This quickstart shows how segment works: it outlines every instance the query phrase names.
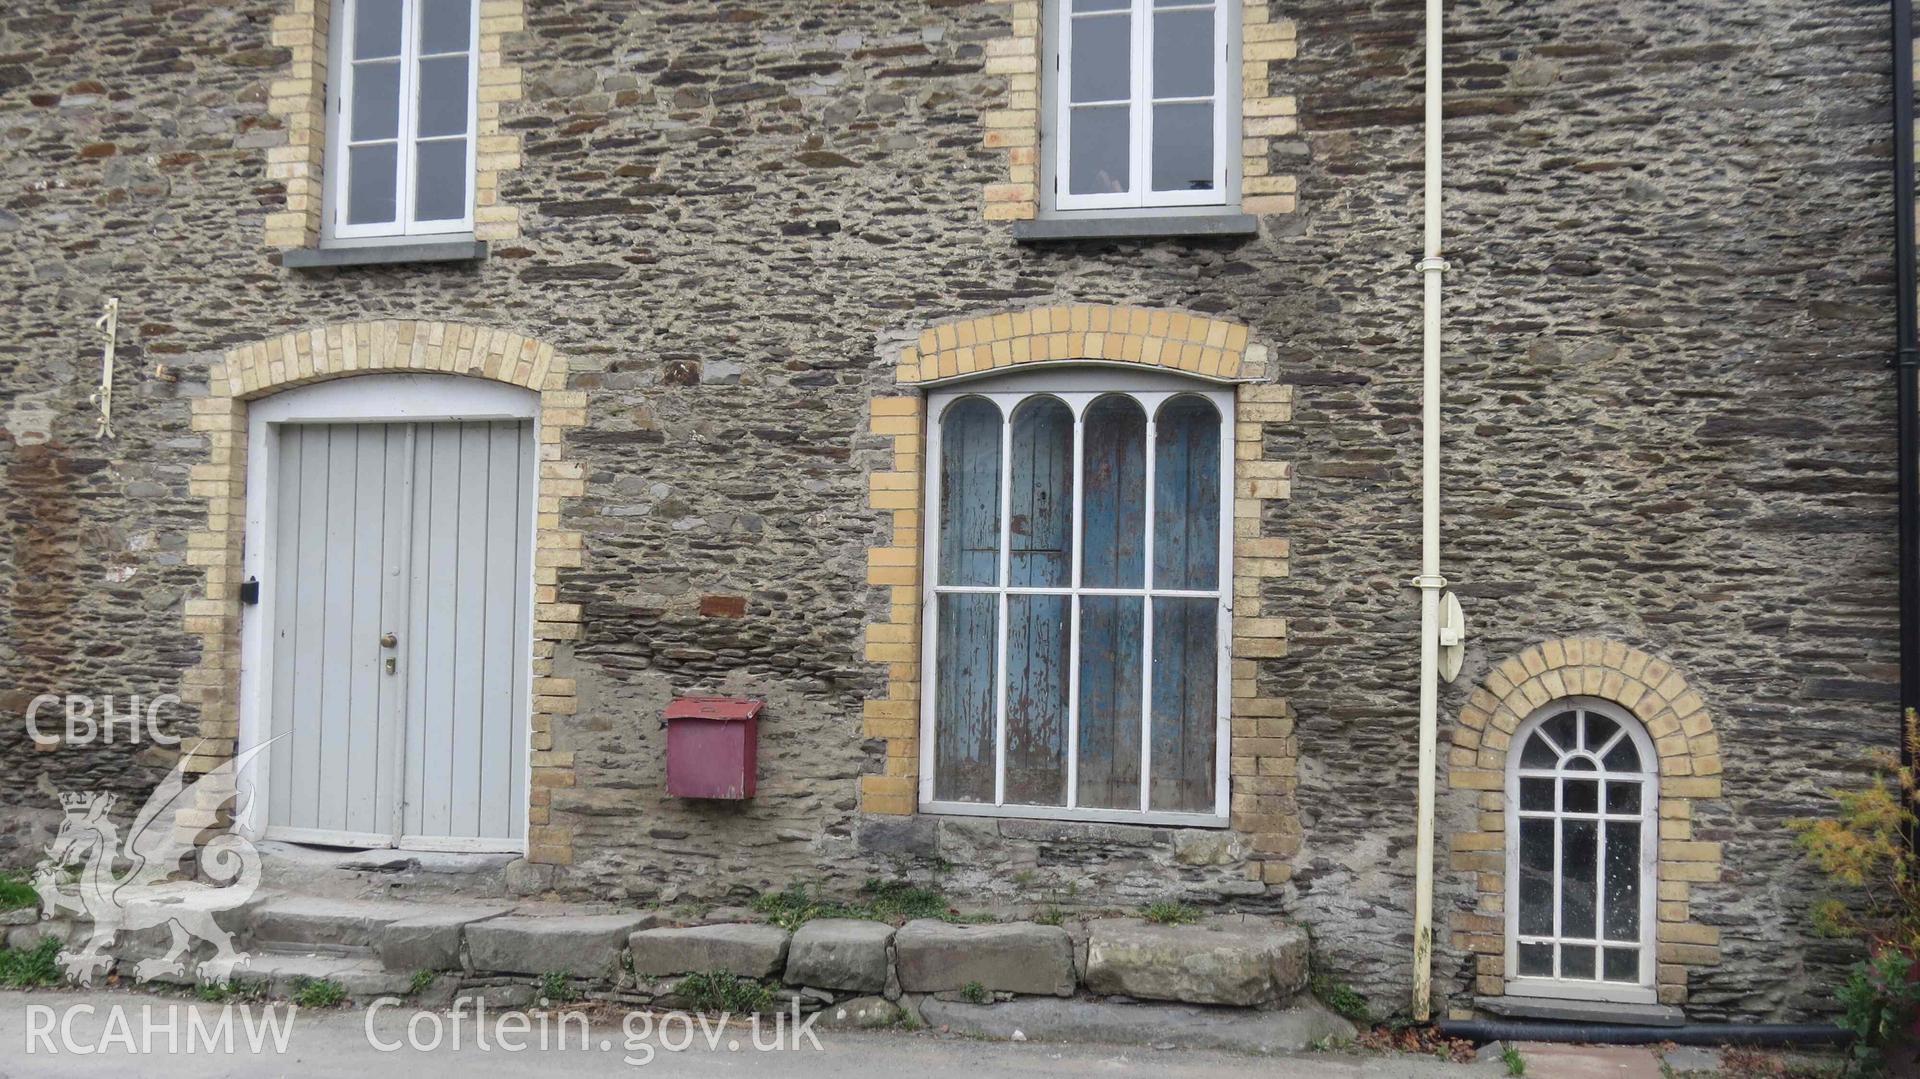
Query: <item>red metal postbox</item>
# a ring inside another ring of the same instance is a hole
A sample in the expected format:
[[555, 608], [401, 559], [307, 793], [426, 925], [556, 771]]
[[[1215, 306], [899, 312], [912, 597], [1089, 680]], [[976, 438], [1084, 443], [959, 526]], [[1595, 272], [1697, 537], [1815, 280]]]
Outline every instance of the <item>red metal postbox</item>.
[[754, 797], [757, 779], [757, 724], [764, 702], [750, 699], [711, 697], [690, 697], [673, 700], [666, 711], [668, 792], [672, 797], [735, 800]]

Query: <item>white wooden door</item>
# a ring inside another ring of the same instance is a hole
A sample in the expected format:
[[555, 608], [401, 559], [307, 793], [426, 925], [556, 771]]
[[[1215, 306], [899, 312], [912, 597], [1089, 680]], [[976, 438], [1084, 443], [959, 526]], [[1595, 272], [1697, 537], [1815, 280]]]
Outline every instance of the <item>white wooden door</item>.
[[413, 463], [411, 529], [412, 583], [401, 665], [409, 671], [401, 845], [426, 849], [492, 849], [518, 846], [525, 832], [533, 472], [531, 424], [524, 422], [418, 424]]
[[275, 743], [268, 786], [268, 833], [276, 838], [352, 845], [464, 850], [519, 849], [525, 829], [533, 446], [529, 422], [286, 424], [279, 431], [272, 536], [269, 722]]

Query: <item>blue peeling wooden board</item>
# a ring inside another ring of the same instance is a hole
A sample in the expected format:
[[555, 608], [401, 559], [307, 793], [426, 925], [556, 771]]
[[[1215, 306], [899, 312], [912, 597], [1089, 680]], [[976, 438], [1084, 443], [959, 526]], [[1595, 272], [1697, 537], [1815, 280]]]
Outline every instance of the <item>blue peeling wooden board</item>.
[[1071, 412], [1058, 398], [1040, 397], [1024, 402], [1015, 414], [1012, 441], [1010, 544], [1010, 584], [1016, 587], [1065, 588], [1072, 584], [1070, 558], [1074, 477], [1073, 458], [1073, 420]]
[[939, 800], [993, 802], [995, 787], [995, 690], [999, 598], [991, 594], [944, 594], [938, 598], [935, 691], [936, 742], [935, 749], [935, 797]]
[[1154, 588], [1208, 590], [1219, 585], [1220, 469], [1220, 419], [1213, 405], [1200, 397], [1180, 396], [1163, 405], [1156, 422]]
[[1138, 588], [1144, 585], [1145, 471], [1145, 412], [1132, 398], [1112, 396], [1098, 399], [1086, 413], [1084, 441], [1085, 464], [1082, 585], [1097, 588]]
[[1136, 809], [1140, 806], [1140, 744], [1143, 677], [1143, 600], [1137, 597], [1090, 596], [1082, 598], [1078, 735], [1078, 805], [1095, 808]]
[[1212, 599], [1154, 599], [1154, 657], [1152, 700], [1151, 810], [1208, 812], [1214, 809], [1215, 746], [1219, 672], [1215, 661], [1218, 626], [1218, 602]]
[[984, 398], [968, 398], [954, 404], [943, 417], [942, 428], [939, 581], [946, 585], [991, 586], [998, 582], [998, 555], [1000, 532], [1001, 419], [998, 409]]
[[1009, 804], [1064, 806], [1066, 791], [1065, 751], [1070, 671], [1070, 596], [1061, 595], [1021, 595], [1008, 597], [1007, 753], [1005, 799]]

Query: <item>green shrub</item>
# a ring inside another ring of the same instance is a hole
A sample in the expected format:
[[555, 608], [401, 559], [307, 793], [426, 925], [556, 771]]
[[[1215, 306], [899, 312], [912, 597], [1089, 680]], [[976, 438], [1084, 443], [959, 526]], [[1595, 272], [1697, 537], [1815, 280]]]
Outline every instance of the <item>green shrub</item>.
[[1199, 921], [1203, 913], [1198, 908], [1177, 900], [1160, 900], [1147, 904], [1141, 908], [1140, 914], [1143, 919], [1151, 923], [1163, 925], [1178, 925], [1191, 924]]
[[0, 988], [18, 989], [56, 984], [62, 980], [62, 973], [57, 960], [62, 944], [59, 938], [49, 936], [41, 939], [32, 949], [19, 949], [0, 947]]
[[1508, 1075], [1514, 1077], [1524, 1076], [1526, 1072], [1526, 1065], [1523, 1057], [1518, 1047], [1512, 1043], [1503, 1043], [1502, 1054], [1502, 1059], [1507, 1069]]
[[318, 978], [304, 978], [299, 982], [291, 998], [294, 1004], [302, 1007], [319, 1008], [334, 1007], [344, 1002], [348, 996], [345, 988], [339, 983], [330, 979]]
[[959, 991], [961, 997], [970, 1003], [979, 1004], [987, 1003], [991, 998], [990, 992], [979, 981], [968, 981]]
[[[1884, 1059], [1892, 1052], [1911, 1054], [1920, 1024], [1920, 986], [1915, 983], [1916, 957], [1920, 957], [1920, 862], [1902, 834], [1915, 826], [1915, 775], [1886, 752], [1875, 755], [1885, 773], [1863, 789], [1829, 791], [1836, 808], [1831, 817], [1791, 821], [1808, 858], [1829, 878], [1852, 893], [1850, 902], [1828, 897], [1814, 904], [1812, 926], [1818, 935], [1861, 939], [1868, 948], [1868, 958], [1854, 965], [1836, 996], [1845, 1008], [1840, 1024], [1856, 1034], [1855, 1056], [1866, 1064], [1878, 1058], [1896, 1072], [1911, 1065], [1913, 1061]], [[1905, 714], [1907, 743], [1920, 752], [1920, 726], [1912, 709]]]
[[38, 894], [23, 876], [16, 872], [0, 872], [0, 911], [8, 911], [27, 908], [37, 908], [39, 901]]
[[733, 1014], [765, 1013], [773, 1010], [773, 991], [765, 984], [723, 970], [690, 974], [681, 979], [675, 992], [693, 1012]]
[[535, 985], [540, 997], [550, 1004], [564, 1004], [578, 999], [579, 995], [573, 984], [570, 972], [563, 971], [547, 972], [540, 976]]
[[1357, 1024], [1366, 1024], [1371, 1018], [1366, 998], [1346, 984], [1325, 974], [1316, 973], [1311, 976], [1309, 985], [1312, 995], [1333, 1011]]
[[423, 969], [414, 972], [409, 981], [408, 994], [416, 996], [427, 990], [437, 978], [437, 972], [431, 970]]
[[963, 916], [951, 907], [946, 897], [937, 890], [919, 887], [905, 882], [869, 879], [854, 900], [836, 900], [810, 893], [805, 885], [795, 885], [779, 892], [763, 894], [754, 901], [753, 908], [771, 923], [790, 930], [816, 918], [850, 918], [894, 923], [921, 918], [935, 918], [952, 922], [991, 920], [988, 916]]

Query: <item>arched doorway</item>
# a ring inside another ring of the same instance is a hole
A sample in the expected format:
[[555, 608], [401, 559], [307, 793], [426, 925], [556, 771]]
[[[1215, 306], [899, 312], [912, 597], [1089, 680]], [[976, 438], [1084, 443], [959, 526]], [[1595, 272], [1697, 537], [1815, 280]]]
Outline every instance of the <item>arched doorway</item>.
[[242, 607], [240, 749], [267, 745], [250, 778], [247, 830], [274, 839], [345, 846], [474, 851], [523, 851], [527, 832], [530, 647], [539, 396], [505, 383], [443, 375], [373, 373], [278, 393], [250, 404], [244, 576], [253, 602]]

